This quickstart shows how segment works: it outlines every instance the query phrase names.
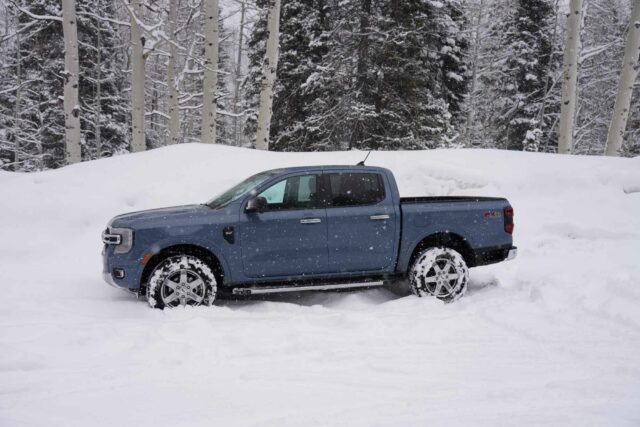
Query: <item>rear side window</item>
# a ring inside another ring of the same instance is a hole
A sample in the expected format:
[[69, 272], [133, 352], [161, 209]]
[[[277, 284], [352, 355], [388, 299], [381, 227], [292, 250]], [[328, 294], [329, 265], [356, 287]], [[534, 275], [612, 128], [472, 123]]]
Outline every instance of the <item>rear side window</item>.
[[375, 204], [385, 199], [385, 192], [381, 174], [371, 173], [330, 173], [328, 182], [330, 186], [329, 199], [329, 206], [335, 207], [356, 206]]

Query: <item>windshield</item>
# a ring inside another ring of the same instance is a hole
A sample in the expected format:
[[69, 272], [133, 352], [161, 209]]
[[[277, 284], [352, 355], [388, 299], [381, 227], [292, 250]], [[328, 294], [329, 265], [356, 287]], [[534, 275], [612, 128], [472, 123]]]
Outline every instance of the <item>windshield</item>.
[[219, 209], [240, 198], [264, 182], [276, 173], [276, 171], [270, 171], [257, 174], [250, 177], [223, 193], [215, 197], [207, 202], [206, 205], [214, 209]]

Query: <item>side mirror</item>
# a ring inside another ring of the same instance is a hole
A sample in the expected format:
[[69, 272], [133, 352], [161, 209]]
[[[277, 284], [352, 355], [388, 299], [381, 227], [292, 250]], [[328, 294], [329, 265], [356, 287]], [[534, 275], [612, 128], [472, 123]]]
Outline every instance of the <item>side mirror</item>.
[[253, 198], [248, 201], [245, 211], [247, 213], [263, 212], [267, 207], [267, 201], [265, 197], [258, 196]]

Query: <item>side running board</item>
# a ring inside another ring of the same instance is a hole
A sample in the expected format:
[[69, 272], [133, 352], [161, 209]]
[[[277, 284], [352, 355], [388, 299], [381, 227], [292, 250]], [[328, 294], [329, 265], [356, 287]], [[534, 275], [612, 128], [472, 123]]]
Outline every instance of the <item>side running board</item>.
[[374, 287], [384, 286], [385, 282], [383, 281], [371, 281], [367, 282], [347, 283], [336, 283], [316, 285], [298, 286], [282, 286], [272, 287], [264, 286], [235, 288], [231, 291], [235, 295], [244, 295], [267, 294], [274, 293], [297, 292], [309, 291], [332, 290], [357, 288]]

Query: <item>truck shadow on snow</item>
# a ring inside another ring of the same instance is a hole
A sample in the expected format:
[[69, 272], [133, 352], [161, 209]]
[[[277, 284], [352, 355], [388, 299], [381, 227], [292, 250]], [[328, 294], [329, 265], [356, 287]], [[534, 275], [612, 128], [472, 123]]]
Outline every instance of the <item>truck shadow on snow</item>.
[[[336, 307], [342, 307], [374, 306], [406, 298], [416, 298], [411, 292], [406, 282], [396, 282], [396, 283], [377, 288], [370, 288], [335, 290], [324, 290], [249, 295], [243, 296], [222, 295], [215, 301], [214, 306], [236, 309], [248, 308], [264, 302], [293, 304], [306, 307], [320, 306], [329, 308]], [[499, 286], [498, 279], [485, 277], [477, 280], [471, 279], [464, 299], [474, 298]], [[133, 295], [117, 292], [108, 299], [119, 302], [131, 301]], [[145, 297], [139, 297], [139, 302], [146, 302]]]
[[[265, 302], [295, 304], [307, 307], [317, 306], [328, 307], [365, 305], [378, 305], [404, 298], [415, 298], [406, 282], [400, 282], [378, 288], [365, 288], [357, 290], [352, 289], [338, 290], [277, 293], [245, 296], [226, 296], [217, 300], [214, 305], [235, 308], [246, 307]], [[470, 280], [465, 299], [472, 298], [497, 287], [499, 283], [496, 278], [479, 280]]]

